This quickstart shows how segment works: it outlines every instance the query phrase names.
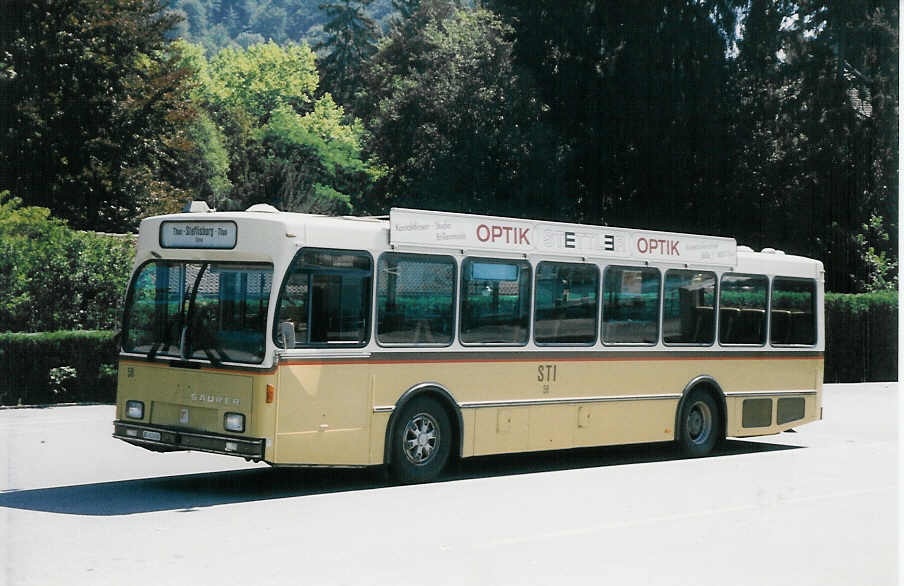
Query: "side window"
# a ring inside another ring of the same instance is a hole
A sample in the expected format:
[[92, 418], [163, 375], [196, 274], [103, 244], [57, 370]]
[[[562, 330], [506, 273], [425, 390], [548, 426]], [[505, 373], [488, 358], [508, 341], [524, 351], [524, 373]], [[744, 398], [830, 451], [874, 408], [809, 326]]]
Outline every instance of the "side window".
[[708, 345], [713, 343], [715, 338], [715, 296], [716, 278], [715, 273], [684, 270], [667, 270], [665, 276], [663, 310], [663, 339], [666, 344], [693, 344]]
[[387, 253], [381, 256], [378, 262], [377, 281], [377, 341], [382, 344], [451, 344], [453, 337], [453, 320], [456, 272], [456, 265], [453, 257]]
[[722, 276], [720, 288], [719, 313], [719, 338], [721, 344], [740, 344], [761, 345], [765, 344], [768, 279], [765, 275], [728, 274]]
[[368, 339], [372, 266], [370, 255], [363, 252], [303, 249], [296, 257], [286, 277], [280, 299], [274, 336], [277, 346], [283, 348], [295, 348], [313, 345], [364, 345]]
[[812, 345], [816, 343], [816, 325], [815, 314], [816, 284], [814, 280], [777, 277], [773, 280], [770, 340], [773, 345]]
[[526, 344], [528, 340], [529, 326], [531, 271], [529, 263], [525, 261], [511, 261], [477, 258], [468, 258], [462, 262], [460, 341], [467, 344]]
[[571, 264], [551, 262], [540, 262], [537, 267], [535, 302], [534, 339], [538, 344], [591, 344], [596, 341], [597, 321], [597, 302], [599, 283], [599, 271], [596, 266], [585, 264]]
[[657, 269], [645, 267], [629, 267], [609, 266], [605, 271], [603, 293], [603, 319], [602, 330], [603, 342], [609, 344], [656, 344], [659, 333], [659, 320], [660, 274]]

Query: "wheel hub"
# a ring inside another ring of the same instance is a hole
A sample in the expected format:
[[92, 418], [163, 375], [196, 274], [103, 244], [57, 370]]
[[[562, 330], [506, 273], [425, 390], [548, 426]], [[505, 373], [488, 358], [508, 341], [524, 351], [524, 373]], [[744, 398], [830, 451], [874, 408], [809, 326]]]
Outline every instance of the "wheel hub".
[[692, 436], [698, 436], [701, 430], [703, 422], [702, 417], [697, 410], [691, 413], [689, 420], [689, 430]]
[[704, 444], [708, 441], [712, 432], [712, 414], [708, 405], [702, 401], [698, 401], [691, 406], [686, 421], [686, 425], [687, 431], [690, 441], [697, 445]]
[[405, 428], [403, 440], [403, 450], [406, 457], [410, 462], [416, 465], [423, 465], [430, 461], [436, 451], [440, 440], [438, 422], [428, 413], [419, 413], [411, 418]]

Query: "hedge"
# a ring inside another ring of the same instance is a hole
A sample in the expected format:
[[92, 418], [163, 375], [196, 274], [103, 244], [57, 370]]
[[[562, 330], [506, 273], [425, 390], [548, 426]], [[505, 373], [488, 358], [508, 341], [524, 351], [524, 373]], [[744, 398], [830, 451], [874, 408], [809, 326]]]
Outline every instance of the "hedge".
[[[70, 402], [113, 402], [115, 398], [116, 367], [119, 345], [119, 333], [107, 331], [62, 331], [50, 333], [0, 333], [0, 405], [65, 403]], [[898, 299], [896, 291], [864, 294], [826, 294], [826, 325], [825, 382], [897, 381], [897, 317]]]
[[61, 331], [48, 333], [0, 333], [0, 405], [65, 403], [72, 402], [98, 402], [111, 403], [115, 400], [116, 366], [119, 349], [118, 332], [102, 331]]
[[825, 305], [826, 323], [825, 382], [881, 382], [897, 380], [898, 296], [894, 290], [862, 294], [826, 294]]

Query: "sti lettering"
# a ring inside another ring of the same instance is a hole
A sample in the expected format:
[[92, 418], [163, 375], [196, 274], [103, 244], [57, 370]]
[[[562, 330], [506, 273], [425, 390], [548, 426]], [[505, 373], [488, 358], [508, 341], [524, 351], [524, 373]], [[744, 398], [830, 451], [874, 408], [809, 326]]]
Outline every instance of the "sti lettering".
[[491, 225], [481, 224], [477, 226], [476, 233], [477, 238], [482, 242], [495, 242], [499, 241], [507, 244], [522, 245], [520, 244], [531, 245], [528, 239], [530, 228], [520, 228], [509, 226]]

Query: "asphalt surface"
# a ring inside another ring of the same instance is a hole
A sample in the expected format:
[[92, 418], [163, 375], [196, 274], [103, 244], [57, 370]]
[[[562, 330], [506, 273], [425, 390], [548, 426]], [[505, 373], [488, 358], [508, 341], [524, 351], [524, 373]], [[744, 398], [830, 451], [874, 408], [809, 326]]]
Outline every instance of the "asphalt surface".
[[578, 584], [733, 585], [881, 585], [898, 583], [898, 385], [827, 385], [824, 397], [825, 420], [789, 433], [750, 440], [730, 440], [712, 457], [686, 461], [668, 444], [605, 448], [470, 459], [432, 485], [393, 486], [371, 471], [278, 470], [229, 457], [194, 453], [154, 454], [110, 438], [113, 407], [97, 406], [0, 410], [0, 585], [354, 584]]

